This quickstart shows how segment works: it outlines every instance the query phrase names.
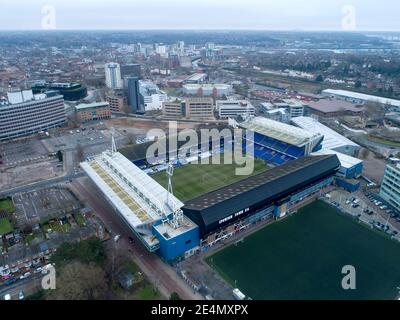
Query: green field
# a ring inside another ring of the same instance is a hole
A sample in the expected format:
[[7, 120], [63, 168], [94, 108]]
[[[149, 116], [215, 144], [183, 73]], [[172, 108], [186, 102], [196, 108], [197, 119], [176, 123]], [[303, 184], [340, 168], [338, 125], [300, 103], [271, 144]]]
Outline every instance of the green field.
[[0, 199], [0, 209], [4, 209], [9, 213], [13, 213], [15, 210], [15, 208], [11, 199]]
[[[188, 164], [174, 169], [173, 182], [173, 191], [175, 196], [182, 201], [187, 201], [203, 194], [246, 178], [247, 176], [243, 176], [235, 175], [236, 164]], [[265, 162], [255, 158], [253, 175], [264, 171], [268, 169]], [[167, 187], [167, 179], [166, 172], [164, 171], [151, 176], [158, 182], [165, 187]]]
[[[243, 243], [231, 246], [207, 258], [207, 262], [219, 272], [223, 278], [233, 285], [236, 283], [237, 287], [253, 299], [392, 299], [399, 293], [395, 288], [400, 286], [400, 244], [388, 239], [386, 235], [370, 229], [321, 201], [317, 201], [299, 210], [297, 214], [268, 226], [246, 238]], [[344, 265], [353, 265], [356, 270], [356, 290], [344, 290], [341, 286], [342, 276], [341, 271]]]
[[5, 217], [0, 219], [0, 235], [4, 235], [9, 233], [13, 231], [13, 227], [10, 221], [9, 222], [9, 218]]

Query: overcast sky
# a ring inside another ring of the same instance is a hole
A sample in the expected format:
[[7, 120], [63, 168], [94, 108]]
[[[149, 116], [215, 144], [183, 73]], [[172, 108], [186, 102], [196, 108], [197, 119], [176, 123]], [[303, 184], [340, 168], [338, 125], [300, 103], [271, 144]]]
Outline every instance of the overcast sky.
[[[357, 30], [400, 31], [400, 0], [395, 0], [0, 0], [0, 30], [17, 30], [42, 29], [43, 24], [55, 22], [56, 29], [233, 29], [299, 30], [341, 30], [349, 28]], [[50, 12], [46, 4], [55, 8], [55, 19], [46, 19], [46, 13]]]

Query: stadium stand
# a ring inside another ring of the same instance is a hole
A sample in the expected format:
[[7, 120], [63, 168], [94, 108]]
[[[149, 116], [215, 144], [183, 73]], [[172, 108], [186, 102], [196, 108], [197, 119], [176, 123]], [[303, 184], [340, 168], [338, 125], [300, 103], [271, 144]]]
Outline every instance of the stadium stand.
[[243, 146], [245, 148], [249, 146], [254, 147], [254, 156], [276, 165], [281, 165], [291, 160], [297, 159], [320, 149], [323, 136], [318, 133], [310, 133], [305, 130], [289, 125], [272, 120], [260, 117], [255, 117], [239, 124], [241, 128], [248, 130], [245, 135], [245, 140]]

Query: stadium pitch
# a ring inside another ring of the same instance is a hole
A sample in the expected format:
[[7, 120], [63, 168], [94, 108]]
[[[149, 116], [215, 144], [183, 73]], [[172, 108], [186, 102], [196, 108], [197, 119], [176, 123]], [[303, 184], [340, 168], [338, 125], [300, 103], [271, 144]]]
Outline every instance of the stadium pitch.
[[[207, 258], [207, 263], [217, 270], [224, 279], [241, 290], [253, 299], [394, 299], [398, 293], [396, 287], [400, 287], [400, 245], [378, 231], [372, 230], [320, 200], [301, 209], [292, 216], [268, 226], [246, 238], [243, 243], [232, 245]], [[356, 290], [344, 290], [341, 284], [344, 276], [341, 272], [344, 265], [353, 265], [356, 271]]]
[[[174, 169], [173, 182], [173, 192], [176, 197], [182, 201], [186, 201], [201, 195], [249, 177], [250, 176], [245, 176], [235, 175], [236, 164], [222, 164], [223, 160], [223, 156], [221, 156], [221, 164], [208, 164], [188, 164]], [[257, 174], [269, 169], [267, 165], [263, 160], [255, 159], [254, 162], [254, 170], [252, 174], [253, 175]], [[162, 171], [151, 176], [163, 186], [167, 189], [167, 179], [166, 172]]]

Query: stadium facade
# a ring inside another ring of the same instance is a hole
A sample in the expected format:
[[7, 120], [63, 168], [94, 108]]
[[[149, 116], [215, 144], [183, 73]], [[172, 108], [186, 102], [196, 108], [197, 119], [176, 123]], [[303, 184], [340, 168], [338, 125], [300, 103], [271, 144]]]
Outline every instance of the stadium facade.
[[[313, 154], [320, 149], [323, 136], [305, 130], [266, 119], [249, 118], [238, 126], [253, 131], [255, 138], [251, 140], [251, 135], [245, 135], [245, 145], [251, 143], [255, 145], [255, 157], [264, 159], [270, 169], [263, 172], [207, 193], [183, 203], [151, 177], [150, 173], [167, 169], [166, 161], [177, 167], [189, 163], [189, 159], [173, 159], [167, 154], [163, 155], [161, 162], [150, 168], [145, 156], [148, 144], [139, 145], [134, 149], [122, 152], [108, 151], [81, 164], [83, 169], [122, 219], [141, 240], [148, 250], [159, 252], [160, 256], [168, 262], [181, 257], [187, 257], [208, 247], [254, 224], [267, 219], [279, 219], [294, 211], [303, 204], [316, 198], [334, 184], [334, 180], [341, 167], [337, 154]], [[218, 153], [222, 151], [222, 140], [217, 149], [212, 149], [214, 144], [210, 143], [210, 149], [199, 149], [199, 158], [206, 154]]]

